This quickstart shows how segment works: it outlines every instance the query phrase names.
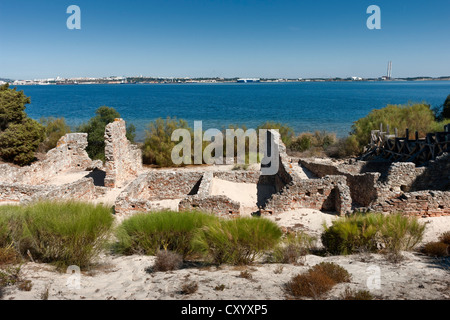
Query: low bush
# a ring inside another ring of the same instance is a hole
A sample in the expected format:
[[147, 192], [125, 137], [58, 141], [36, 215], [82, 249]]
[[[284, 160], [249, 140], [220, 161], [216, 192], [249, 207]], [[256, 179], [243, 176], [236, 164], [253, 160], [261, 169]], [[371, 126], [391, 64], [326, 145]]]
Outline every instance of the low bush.
[[[45, 201], [19, 207], [10, 206], [0, 209], [0, 246], [5, 247], [4, 243], [14, 243], [14, 248], [24, 256], [30, 254], [36, 260], [54, 263], [62, 267], [72, 265], [76, 265], [82, 268], [89, 265], [103, 247], [112, 225], [113, 219], [110, 209], [100, 205], [95, 205], [71, 201], [67, 202]], [[6, 225], [8, 233], [4, 232]]]
[[254, 217], [252, 218], [245, 217], [231, 220], [220, 220], [219, 222], [206, 226], [198, 231], [192, 243], [196, 249], [217, 264], [228, 263], [234, 265], [240, 265], [252, 263], [256, 259], [275, 246], [278, 242], [282, 234], [280, 228], [273, 222], [267, 219]]
[[363, 249], [372, 252], [384, 251], [387, 252], [395, 252], [411, 250], [421, 241], [425, 229], [425, 225], [419, 223], [416, 219], [403, 216], [399, 214], [388, 215], [369, 213], [371, 214], [358, 214], [335, 221], [330, 227], [324, 226], [324, 231], [321, 237], [323, 244], [327, 251], [333, 254], [348, 254], [355, 253]]
[[341, 300], [373, 300], [374, 298], [370, 291], [364, 290], [359, 290], [357, 291], [349, 289], [351, 288], [346, 288], [344, 292], [341, 295]]
[[429, 256], [436, 257], [444, 257], [449, 256], [449, 245], [445, 243], [441, 242], [427, 242], [422, 249], [423, 253]]
[[311, 268], [305, 273], [294, 276], [285, 286], [285, 291], [289, 294], [296, 297], [308, 297], [317, 299], [318, 298], [333, 288], [333, 286], [339, 283], [350, 281], [350, 275], [345, 269], [334, 263], [322, 263]]
[[65, 118], [56, 118], [51, 117], [47, 118], [40, 118], [40, 124], [44, 126], [45, 132], [45, 138], [43, 142], [39, 146], [39, 152], [46, 152], [56, 147], [58, 142], [60, 138], [66, 134], [71, 132], [70, 127], [66, 123]]
[[180, 254], [173, 252], [165, 250], [162, 250], [157, 253], [156, 258], [155, 264], [153, 270], [153, 271], [157, 272], [161, 272], [177, 270], [182, 266], [183, 262], [183, 258]]
[[15, 248], [11, 245], [7, 247], [0, 247], [0, 266], [8, 264], [14, 264], [20, 261], [20, 258]]
[[298, 232], [296, 233], [290, 233], [286, 235], [278, 245], [274, 249], [269, 260], [270, 262], [277, 263], [296, 264], [303, 257], [311, 251], [315, 247], [315, 243], [316, 239], [302, 232]]
[[173, 251], [185, 257], [194, 252], [190, 243], [196, 230], [219, 220], [217, 217], [209, 214], [193, 211], [178, 212], [170, 211], [162, 211], [153, 213], [143, 213], [137, 214], [125, 220], [118, 228], [116, 233], [118, 240], [116, 249], [123, 254], [139, 254], [154, 255], [162, 249]]
[[448, 232], [444, 232], [439, 238], [439, 241], [448, 245], [450, 245], [450, 231], [446, 231]]
[[326, 262], [322, 262], [312, 267], [309, 272], [312, 273], [321, 273], [326, 275], [329, 277], [336, 283], [350, 282], [351, 278], [351, 277], [347, 270], [346, 270], [342, 267], [334, 263]]

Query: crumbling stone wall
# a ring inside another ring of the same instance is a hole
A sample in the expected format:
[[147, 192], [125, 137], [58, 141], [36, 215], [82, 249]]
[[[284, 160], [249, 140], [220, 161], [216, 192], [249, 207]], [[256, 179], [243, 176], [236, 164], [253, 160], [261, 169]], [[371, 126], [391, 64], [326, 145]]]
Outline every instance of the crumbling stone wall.
[[25, 203], [38, 200], [82, 200], [84, 201], [96, 199], [96, 191], [92, 178], [84, 178], [75, 182], [66, 184], [59, 186], [44, 185], [40, 186], [14, 183], [10, 184], [6, 183], [0, 183], [0, 202], [10, 202]]
[[415, 192], [405, 193], [399, 196], [377, 204], [369, 208], [370, 210], [387, 213], [393, 213], [400, 212], [407, 216], [427, 217], [446, 216], [450, 215], [450, 192], [436, 191], [419, 191]]
[[240, 170], [238, 171], [222, 171], [214, 172], [213, 174], [214, 178], [215, 178], [232, 182], [239, 183], [258, 183], [259, 180], [261, 175], [260, 171], [244, 171]]
[[339, 214], [347, 214], [351, 209], [351, 200], [350, 191], [343, 176], [327, 176], [320, 179], [311, 179], [297, 180], [287, 186], [279, 192], [273, 195], [267, 202], [263, 211], [267, 213], [275, 214], [280, 212], [302, 208], [311, 208], [320, 210], [337, 212]]
[[227, 197], [222, 195], [210, 196], [206, 196], [192, 195], [194, 196], [189, 196], [180, 201], [179, 206], [179, 211], [186, 210], [199, 210], [204, 212], [208, 212], [216, 215], [230, 217], [235, 217], [239, 216], [240, 212], [240, 203], [234, 201]]
[[413, 183], [411, 187], [411, 191], [429, 190], [433, 190], [450, 191], [450, 153], [445, 153], [434, 160], [430, 161], [426, 167], [422, 167], [416, 168], [418, 174], [416, 179]]
[[58, 142], [57, 147], [49, 151], [46, 155], [45, 159], [34, 163], [29, 166], [19, 168], [8, 164], [4, 164], [0, 166], [0, 180], [4, 183], [17, 183], [31, 185], [38, 185], [44, 183], [50, 179], [63, 172], [71, 170], [83, 170], [98, 165], [90, 159], [85, 150], [87, 146], [87, 133], [69, 133], [62, 137]]
[[142, 174], [128, 185], [125, 189], [118, 197], [115, 203], [115, 210], [117, 214], [125, 215], [140, 211], [150, 211], [155, 208], [151, 202], [156, 200], [171, 199], [183, 199], [189, 194], [197, 194], [204, 173], [198, 172], [168, 171], [154, 171]]
[[137, 177], [142, 168], [142, 157], [141, 150], [135, 145], [131, 144], [126, 137], [126, 125], [124, 119], [115, 119], [114, 122], [108, 124], [105, 129], [105, 169], [106, 173], [105, 182], [105, 186], [112, 188], [121, 186], [126, 182]]
[[[362, 160], [352, 164], [342, 164], [305, 159], [301, 159], [299, 163], [319, 176], [331, 173], [336, 173], [346, 177], [351, 194], [352, 201], [358, 210], [367, 211], [365, 210], [379, 211], [387, 213], [403, 212], [407, 215], [428, 216], [449, 215], [449, 200], [450, 192], [430, 191], [430, 190], [446, 190], [449, 185], [450, 163], [448, 153], [429, 163], [428, 167], [416, 167], [414, 163], [403, 162], [385, 163], [370, 163]], [[423, 190], [418, 192], [411, 191]], [[372, 172], [377, 170], [381, 172]]]

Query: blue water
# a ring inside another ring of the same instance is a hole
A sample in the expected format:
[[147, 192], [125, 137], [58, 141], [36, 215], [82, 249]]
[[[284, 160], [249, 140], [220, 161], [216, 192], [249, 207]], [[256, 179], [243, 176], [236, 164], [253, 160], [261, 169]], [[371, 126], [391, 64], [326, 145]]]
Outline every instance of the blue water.
[[424, 82], [324, 82], [229, 84], [148, 84], [126, 85], [80, 85], [46, 86], [18, 86], [18, 90], [23, 90], [31, 99], [31, 104], [25, 109], [29, 116], [37, 120], [42, 117], [64, 117], [70, 126], [76, 126], [94, 116], [97, 108], [103, 105], [115, 108], [127, 122], [133, 123], [137, 127], [138, 139], [142, 139], [147, 123], [159, 117], [175, 117], [187, 120], [192, 127], [194, 120], [203, 120], [203, 130], [210, 128], [222, 129], [230, 124], [246, 125], [249, 129], [269, 120], [285, 123], [291, 126], [298, 133], [307, 131], [324, 130], [335, 132], [340, 136], [346, 135], [350, 130], [353, 122], [366, 115], [373, 109], [378, 109], [390, 104], [401, 104], [425, 101], [433, 106], [442, 105], [446, 98], [450, 93], [450, 81], [426, 81]]

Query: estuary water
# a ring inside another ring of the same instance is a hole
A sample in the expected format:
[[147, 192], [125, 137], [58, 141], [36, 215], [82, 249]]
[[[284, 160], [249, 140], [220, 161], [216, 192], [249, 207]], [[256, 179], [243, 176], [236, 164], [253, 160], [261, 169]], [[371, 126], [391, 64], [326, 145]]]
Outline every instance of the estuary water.
[[193, 128], [193, 122], [197, 120], [203, 121], [203, 129], [216, 128], [221, 129], [230, 125], [244, 125], [248, 128], [254, 128], [266, 121], [280, 122], [290, 125], [296, 133], [319, 130], [334, 132], [339, 136], [344, 136], [350, 131], [353, 122], [367, 115], [372, 109], [379, 109], [389, 104], [404, 104], [415, 102], [425, 102], [433, 106], [442, 105], [450, 92], [450, 81], [420, 81], [408, 82], [394, 81], [392, 82], [320, 82], [252, 83], [178, 84], [71, 85], [25, 86], [17, 86], [17, 90], [23, 90], [25, 94], [31, 98], [31, 104], [27, 105], [26, 112], [32, 118], [38, 120], [42, 117], [64, 117], [69, 125], [76, 126], [94, 116], [97, 108], [104, 105], [115, 108], [128, 123], [132, 123], [137, 127], [137, 139], [142, 141], [148, 123], [157, 118], [175, 117], [186, 120]]

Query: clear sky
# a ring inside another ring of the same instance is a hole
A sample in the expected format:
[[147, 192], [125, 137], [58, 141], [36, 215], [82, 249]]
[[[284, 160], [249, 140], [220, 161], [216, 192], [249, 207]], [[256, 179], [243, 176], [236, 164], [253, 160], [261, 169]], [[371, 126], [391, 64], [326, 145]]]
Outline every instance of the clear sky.
[[[12, 1], [0, 0], [0, 78], [29, 79], [33, 78], [126, 75], [193, 77], [347, 77], [351, 76], [374, 77], [385, 75], [388, 61], [393, 60], [393, 77], [424, 76], [450, 76], [450, 0], [409, 1], [385, 0], [295, 0], [291, 1], [243, 0], [214, 1], [210, 0], [127, 0], [16, 0]], [[66, 26], [67, 15], [66, 10], [69, 5], [78, 5], [81, 9], [81, 30], [69, 30]], [[366, 26], [368, 6], [373, 4], [381, 8], [381, 30], [369, 30]]]

